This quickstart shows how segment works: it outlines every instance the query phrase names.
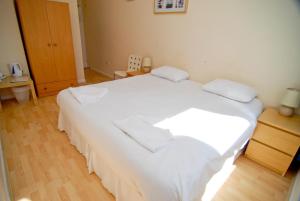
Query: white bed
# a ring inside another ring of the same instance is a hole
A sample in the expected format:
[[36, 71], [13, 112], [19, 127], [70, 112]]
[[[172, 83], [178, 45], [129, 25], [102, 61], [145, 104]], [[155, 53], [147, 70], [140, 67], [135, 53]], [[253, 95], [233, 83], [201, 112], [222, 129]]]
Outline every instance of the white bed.
[[[125, 79], [97, 84], [94, 87], [108, 87], [108, 92], [99, 102], [81, 106], [67, 90], [60, 92], [57, 99], [60, 108], [59, 121], [59, 129], [67, 133], [71, 142], [86, 158], [89, 171], [94, 172], [101, 178], [104, 186], [115, 195], [117, 201], [189, 201], [200, 200], [209, 179], [220, 170], [227, 159], [235, 155], [238, 151], [249, 139], [256, 125], [256, 120], [262, 109], [262, 105], [258, 98], [246, 104], [224, 98], [201, 90], [201, 84], [188, 80], [176, 83], [150, 75], [144, 75]], [[157, 127], [169, 129], [176, 139], [157, 152], [153, 153], [144, 148], [126, 135], [113, 125], [112, 121], [126, 118], [133, 115], [140, 115]]]

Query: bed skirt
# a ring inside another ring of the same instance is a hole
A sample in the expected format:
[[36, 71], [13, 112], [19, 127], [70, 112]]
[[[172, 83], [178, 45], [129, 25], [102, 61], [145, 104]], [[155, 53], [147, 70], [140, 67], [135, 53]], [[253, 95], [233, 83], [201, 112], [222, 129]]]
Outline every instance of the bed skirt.
[[[103, 185], [107, 190], [115, 196], [116, 201], [146, 201], [142, 194], [134, 185], [122, 180], [122, 176], [120, 175], [109, 166], [102, 157], [98, 155], [94, 152], [84, 136], [84, 134], [77, 130], [75, 126], [71, 123], [69, 118], [60, 110], [58, 121], [58, 129], [65, 132], [68, 136], [71, 144], [75, 146], [80, 153], [86, 158], [87, 166], [89, 173], [94, 173], [100, 178]], [[211, 200], [215, 194], [232, 172], [234, 168], [233, 163], [243, 151], [244, 146], [240, 148], [239, 152], [236, 152], [234, 156], [227, 158], [221, 170], [214, 175], [209, 181], [204, 189], [202, 189], [203, 194], [201, 196], [198, 201], [203, 200], [201, 201]]]
[[94, 173], [100, 178], [103, 185], [107, 190], [115, 196], [116, 201], [145, 201], [141, 193], [134, 186], [129, 184], [121, 179], [122, 177], [105, 163], [105, 160], [104, 160], [92, 150], [89, 144], [85, 139], [83, 134], [78, 131], [71, 123], [67, 117], [60, 110], [58, 121], [58, 129], [61, 131], [65, 131], [70, 139], [70, 143], [75, 146], [80, 153], [86, 158], [87, 166], [89, 173]]

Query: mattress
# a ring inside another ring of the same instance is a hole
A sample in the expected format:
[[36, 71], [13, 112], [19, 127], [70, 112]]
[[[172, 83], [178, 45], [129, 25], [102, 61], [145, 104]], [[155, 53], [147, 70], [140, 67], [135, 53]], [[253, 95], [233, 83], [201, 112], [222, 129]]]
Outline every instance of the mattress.
[[[210, 178], [220, 170], [227, 159], [235, 155], [242, 145], [248, 141], [256, 126], [257, 117], [262, 112], [262, 103], [257, 99], [245, 104], [203, 91], [200, 83], [189, 80], [176, 83], [147, 74], [140, 76], [97, 84], [93, 86], [98, 87], [104, 87], [108, 88], [108, 93], [98, 102], [87, 105], [80, 105], [68, 90], [61, 91], [57, 97], [57, 101], [60, 108], [59, 129], [66, 131], [72, 144], [86, 157], [89, 171], [94, 172], [101, 178], [104, 186], [115, 195], [117, 201], [133, 201], [137, 200], [152, 201], [187, 201], [200, 200], [204, 192], [206, 185]], [[158, 152], [152, 153], [134, 141], [113, 125], [113, 121], [123, 119], [133, 115], [138, 115], [143, 117], [154, 126], [170, 130], [174, 136], [174, 140]]]

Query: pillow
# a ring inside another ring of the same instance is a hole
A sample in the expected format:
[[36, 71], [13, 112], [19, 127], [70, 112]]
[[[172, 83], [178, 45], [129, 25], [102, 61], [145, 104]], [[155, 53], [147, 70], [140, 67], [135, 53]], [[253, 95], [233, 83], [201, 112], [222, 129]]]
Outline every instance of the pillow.
[[154, 69], [151, 72], [152, 75], [167, 79], [171, 81], [178, 82], [182, 80], [184, 80], [188, 79], [189, 75], [186, 71], [181, 70], [174, 67], [168, 66], [162, 66], [162, 67]]
[[216, 94], [227, 98], [241, 102], [249, 102], [253, 100], [257, 95], [254, 89], [250, 87], [243, 84], [228, 80], [218, 79], [215, 80], [210, 82], [202, 86], [202, 89], [208, 92]]

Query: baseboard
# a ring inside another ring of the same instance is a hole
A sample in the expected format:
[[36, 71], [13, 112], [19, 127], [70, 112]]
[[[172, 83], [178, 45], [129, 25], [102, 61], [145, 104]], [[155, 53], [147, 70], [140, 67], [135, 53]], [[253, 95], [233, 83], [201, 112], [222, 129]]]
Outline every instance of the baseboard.
[[84, 77], [83, 79], [79, 79], [77, 80], [79, 84], [86, 83], [86, 81]]
[[3, 95], [5, 94], [0, 94], [0, 100], [6, 100], [13, 99], [16, 97], [12, 94], [7, 94]]
[[1, 200], [8, 201], [15, 200], [12, 192], [11, 183], [9, 182], [8, 175], [8, 170], [7, 163], [4, 151], [3, 150], [3, 143], [2, 139], [3, 133], [2, 127], [3, 129], [3, 125], [0, 125], [0, 181], [2, 188], [0, 188]]
[[92, 68], [91, 66], [91, 69], [106, 76], [112, 79], [113, 79], [113, 75], [106, 73], [96, 68]]
[[299, 201], [300, 199], [300, 188], [299, 190], [300, 182], [300, 170], [299, 170], [295, 178], [294, 179], [293, 183], [290, 188], [289, 195], [287, 201]]

